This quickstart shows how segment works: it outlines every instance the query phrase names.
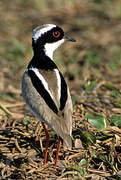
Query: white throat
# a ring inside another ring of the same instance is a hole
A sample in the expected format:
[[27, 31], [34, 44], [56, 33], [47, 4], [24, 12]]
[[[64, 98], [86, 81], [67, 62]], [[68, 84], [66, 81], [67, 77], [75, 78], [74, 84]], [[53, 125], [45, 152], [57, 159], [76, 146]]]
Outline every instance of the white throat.
[[44, 45], [44, 49], [46, 56], [48, 56], [52, 61], [53, 59], [53, 54], [56, 49], [63, 43], [64, 43], [64, 39], [62, 39], [58, 41], [53, 43], [47, 43]]

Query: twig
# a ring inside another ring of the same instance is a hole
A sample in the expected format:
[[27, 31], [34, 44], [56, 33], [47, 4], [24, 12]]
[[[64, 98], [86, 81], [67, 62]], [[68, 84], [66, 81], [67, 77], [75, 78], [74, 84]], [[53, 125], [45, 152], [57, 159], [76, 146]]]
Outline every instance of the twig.
[[12, 114], [4, 105], [0, 103], [0, 107], [7, 115], [12, 116]]
[[68, 171], [64, 173], [58, 178], [56, 179], [58, 180], [62, 180], [60, 179], [67, 175], [71, 174], [72, 175], [78, 175], [78, 171]]
[[10, 104], [9, 104], [4, 105], [8, 108], [20, 107], [25, 105], [25, 103], [23, 102], [18, 102], [20, 103]]
[[16, 146], [20, 153], [23, 153], [22, 150], [19, 145], [17, 139], [14, 140]]

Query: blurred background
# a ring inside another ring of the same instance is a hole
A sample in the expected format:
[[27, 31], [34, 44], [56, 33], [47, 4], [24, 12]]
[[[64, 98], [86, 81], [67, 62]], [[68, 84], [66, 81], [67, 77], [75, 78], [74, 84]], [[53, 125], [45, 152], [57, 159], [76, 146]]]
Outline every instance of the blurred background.
[[[22, 75], [26, 67], [33, 55], [31, 44], [32, 32], [35, 27], [44, 24], [52, 23], [62, 27], [67, 34], [78, 41], [75, 43], [64, 43], [61, 48], [55, 52], [54, 60], [59, 67], [69, 84], [74, 108], [74, 123], [73, 128], [75, 132], [82, 127], [94, 132], [90, 127], [84, 116], [89, 113], [97, 113], [108, 119], [109, 124], [114, 123], [115, 125], [115, 119], [121, 115], [121, 37], [121, 0], [72, 0], [69, 1], [65, 0], [11, 0], [0, 0], [0, 108], [0, 117], [1, 131], [6, 137], [4, 130], [11, 127], [12, 123], [17, 120], [15, 128], [22, 129], [23, 127], [22, 123], [26, 124], [29, 120], [27, 118], [32, 116], [27, 109], [23, 102], [21, 94], [21, 81]], [[34, 133], [35, 128], [31, 122], [30, 123], [30, 134]], [[7, 117], [13, 112], [14, 117]], [[119, 120], [117, 126], [121, 126]], [[114, 121], [110, 118], [114, 116]], [[3, 150], [5, 147], [3, 144]], [[16, 145], [12, 145], [13, 148]]]
[[[110, 80], [112, 75], [112, 77], [120, 75], [121, 61], [121, 14], [121, 4], [120, 0], [115, 1], [113, 0], [76, 0], [78, 1], [70, 0], [71, 1], [62, 0], [58, 1], [54, 0], [34, 0], [36, 1], [28, 0], [23, 0], [19, 1], [15, 0], [11, 1], [6, 0], [4, 1], [0, 1], [0, 61], [0, 75], [1, 79], [0, 86], [0, 92], [4, 93], [9, 91], [10, 86], [20, 88], [20, 82], [22, 74], [25, 68], [32, 57], [31, 39], [33, 30], [36, 26], [47, 23], [53, 23], [58, 25], [62, 27], [66, 33], [76, 39], [78, 43], [65, 43], [60, 49], [56, 51], [55, 61], [67, 78], [67, 79], [71, 81], [71, 86], [76, 88], [80, 90], [80, 88], [88, 86], [88, 81], [96, 80]], [[75, 83], [78, 85], [75, 87]]]

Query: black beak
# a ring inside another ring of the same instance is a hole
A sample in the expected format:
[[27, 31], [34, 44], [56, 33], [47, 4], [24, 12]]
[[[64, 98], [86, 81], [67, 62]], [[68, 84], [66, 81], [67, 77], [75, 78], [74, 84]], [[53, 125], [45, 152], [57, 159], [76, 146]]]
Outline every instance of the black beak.
[[76, 40], [66, 35], [64, 35], [64, 39], [68, 41], [75, 42], [76, 42]]

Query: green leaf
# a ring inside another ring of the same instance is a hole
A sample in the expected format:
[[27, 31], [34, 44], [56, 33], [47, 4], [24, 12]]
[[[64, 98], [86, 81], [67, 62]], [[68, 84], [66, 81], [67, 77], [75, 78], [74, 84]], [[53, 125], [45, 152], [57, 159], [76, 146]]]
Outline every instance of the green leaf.
[[108, 163], [107, 156], [103, 155], [101, 155], [99, 156], [100, 160], [101, 160], [105, 163]]
[[115, 126], [121, 127], [121, 116], [112, 116], [111, 118], [112, 122]]
[[91, 81], [90, 83], [86, 88], [87, 92], [89, 93], [93, 90], [97, 83], [97, 81], [95, 80]]
[[105, 118], [104, 116], [95, 114], [88, 114], [85, 116], [88, 120], [88, 122], [97, 128], [101, 130], [104, 130], [106, 127], [108, 122]]
[[83, 160], [82, 158], [79, 164], [80, 166], [87, 165], [88, 164], [87, 160], [83, 158]]
[[72, 55], [71, 58], [70, 56], [68, 60], [70, 64], [74, 63], [75, 61], [75, 59]]
[[72, 103], [74, 106], [75, 102], [80, 98], [76, 95], [74, 94], [71, 96], [72, 100]]
[[112, 91], [112, 96], [116, 98], [117, 96], [117, 92], [114, 88]]
[[112, 71], [116, 71], [118, 67], [118, 65], [116, 61], [112, 60], [108, 65], [109, 67]]
[[96, 136], [92, 133], [83, 133], [80, 137], [82, 141], [82, 143], [86, 145], [87, 146], [88, 146], [92, 145], [96, 143]]
[[100, 58], [97, 52], [93, 50], [90, 50], [86, 55], [86, 59], [89, 64], [94, 65], [98, 65], [98, 64], [100, 60]]
[[105, 85], [103, 86], [109, 90], [114, 90], [115, 89], [112, 85], [108, 84], [103, 84]]
[[121, 108], [121, 101], [118, 100], [114, 103], [116, 107]]
[[26, 116], [23, 120], [23, 124], [26, 125], [28, 125], [30, 123], [30, 119], [29, 116]]
[[84, 177], [85, 173], [85, 170], [81, 168], [78, 169], [78, 170], [81, 176]]
[[96, 150], [94, 149], [92, 149], [91, 154], [92, 157], [96, 157]]

